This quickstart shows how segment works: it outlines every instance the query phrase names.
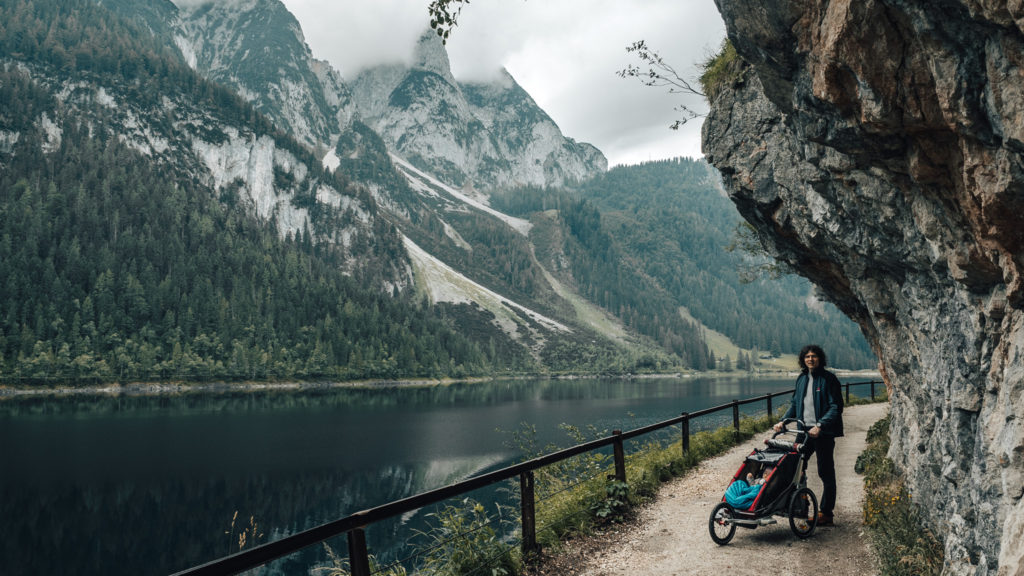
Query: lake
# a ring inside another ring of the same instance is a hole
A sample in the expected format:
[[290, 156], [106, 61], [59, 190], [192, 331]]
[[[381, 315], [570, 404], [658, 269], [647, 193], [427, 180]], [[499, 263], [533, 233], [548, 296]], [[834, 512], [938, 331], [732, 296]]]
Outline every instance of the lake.
[[[538, 443], [573, 444], [558, 424], [627, 430], [726, 402], [789, 389], [793, 380], [668, 378], [521, 380], [428, 386], [196, 393], [173, 395], [38, 396], [0, 399], [0, 514], [4, 528], [0, 544], [0, 573], [13, 575], [70, 573], [79, 575], [168, 574], [237, 551], [239, 534], [253, 525], [260, 544], [366, 509], [512, 464], [521, 456], [510, 437], [524, 422], [536, 426]], [[369, 529], [370, 552], [387, 559], [403, 553], [402, 545], [423, 523], [425, 514], [413, 514]], [[308, 574], [311, 565], [324, 562], [324, 550], [320, 546], [276, 563], [263, 573]], [[347, 550], [343, 536], [329, 544], [343, 556]], [[731, 422], [731, 413], [723, 412], [718, 424]]]

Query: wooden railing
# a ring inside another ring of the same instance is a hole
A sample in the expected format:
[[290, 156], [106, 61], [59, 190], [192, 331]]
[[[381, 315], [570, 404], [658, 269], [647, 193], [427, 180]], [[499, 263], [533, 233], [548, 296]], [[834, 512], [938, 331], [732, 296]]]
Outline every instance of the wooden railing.
[[[520, 484], [521, 532], [521, 546], [525, 557], [537, 551], [534, 506], [534, 471], [578, 455], [611, 446], [613, 450], [615, 479], [626, 482], [624, 442], [675, 425], [681, 425], [682, 449], [684, 454], [690, 450], [690, 423], [693, 419], [731, 409], [734, 429], [740, 431], [740, 406], [761, 402], [766, 403], [766, 413], [772, 413], [772, 398], [792, 395], [792, 389], [741, 400], [734, 400], [725, 404], [681, 415], [667, 420], [625, 432], [616, 430], [609, 436], [581, 444], [443, 487], [362, 511], [340, 519], [179, 572], [172, 576], [216, 576], [237, 574], [343, 534], [347, 534], [351, 576], [371, 576], [365, 529], [377, 522], [426, 507], [517, 476]], [[870, 385], [870, 400], [875, 401], [875, 385], [883, 382], [873, 380], [844, 384], [846, 401], [850, 401], [850, 387]]]

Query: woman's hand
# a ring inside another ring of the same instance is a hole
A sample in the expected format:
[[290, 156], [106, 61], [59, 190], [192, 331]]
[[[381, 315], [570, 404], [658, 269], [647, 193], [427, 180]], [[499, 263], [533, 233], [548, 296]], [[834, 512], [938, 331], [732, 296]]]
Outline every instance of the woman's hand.
[[783, 422], [778, 422], [773, 426], [773, 430], [776, 432], [780, 432], [783, 430], [784, 426]]
[[816, 438], [820, 435], [821, 430], [819, 426], [814, 426], [808, 431], [808, 435], [812, 438]]

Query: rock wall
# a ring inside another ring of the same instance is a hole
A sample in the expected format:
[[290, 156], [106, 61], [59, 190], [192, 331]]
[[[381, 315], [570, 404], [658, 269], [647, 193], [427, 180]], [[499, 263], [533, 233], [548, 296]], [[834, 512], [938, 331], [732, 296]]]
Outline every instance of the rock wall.
[[716, 0], [733, 44], [749, 65], [740, 79], [716, 99], [704, 126], [704, 154], [722, 173], [731, 197], [772, 253], [817, 284], [832, 301], [860, 324], [877, 354], [892, 397], [892, 458], [907, 475], [909, 487], [932, 529], [945, 541], [945, 574], [1020, 574], [1024, 563], [1024, 239], [1024, 4], [991, 0]]

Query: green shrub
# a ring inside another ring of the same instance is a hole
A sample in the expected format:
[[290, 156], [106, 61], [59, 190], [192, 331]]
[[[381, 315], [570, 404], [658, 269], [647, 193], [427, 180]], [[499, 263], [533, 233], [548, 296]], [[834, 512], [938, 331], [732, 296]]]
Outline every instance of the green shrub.
[[857, 472], [865, 475], [865, 498], [863, 510], [864, 521], [880, 564], [881, 574], [889, 576], [920, 576], [940, 573], [943, 563], [943, 548], [931, 531], [923, 527], [918, 507], [906, 487], [902, 476], [894, 464], [886, 455], [889, 448], [889, 430], [890, 416], [873, 424], [867, 433], [868, 448], [858, 457], [855, 467]]
[[430, 515], [432, 526], [421, 534], [426, 539], [418, 548], [424, 573], [436, 576], [467, 576], [473, 574], [492, 576], [511, 576], [519, 573], [518, 550], [502, 540], [500, 530], [495, 527], [514, 519], [518, 525], [518, 518], [509, 518], [499, 506], [494, 515], [488, 514], [483, 505], [467, 498], [458, 505], [449, 505]]
[[701, 65], [702, 73], [699, 79], [703, 92], [709, 101], [713, 101], [725, 89], [731, 87], [741, 81], [745, 67], [744, 63], [729, 39], [723, 40], [721, 51], [710, 57]]
[[598, 520], [611, 521], [620, 521], [627, 510], [629, 505], [630, 488], [627, 482], [616, 480], [612, 480], [606, 485], [605, 492], [605, 498], [591, 506], [591, 512]]

